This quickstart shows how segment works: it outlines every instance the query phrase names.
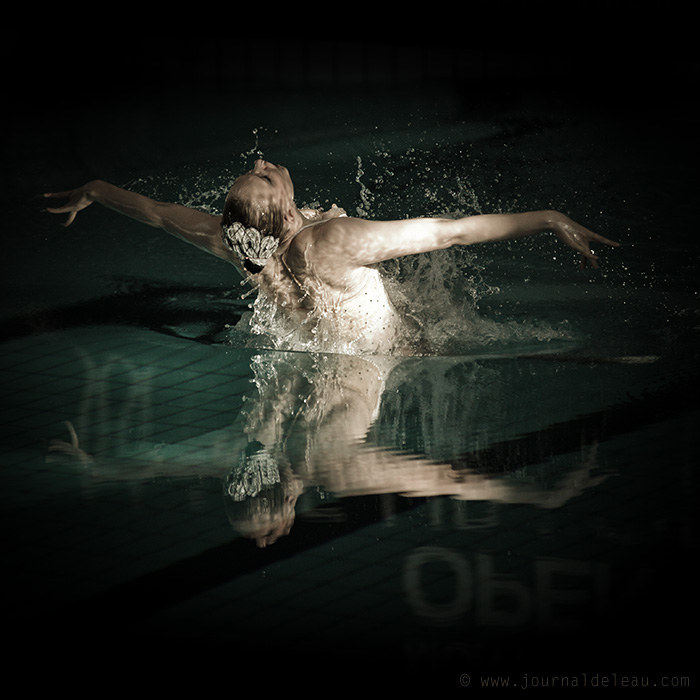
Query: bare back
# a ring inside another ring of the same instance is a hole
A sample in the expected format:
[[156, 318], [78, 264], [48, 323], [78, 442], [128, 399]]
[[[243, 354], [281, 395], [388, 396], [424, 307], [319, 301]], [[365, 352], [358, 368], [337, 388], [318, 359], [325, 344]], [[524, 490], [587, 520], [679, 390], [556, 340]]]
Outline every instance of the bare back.
[[269, 329], [272, 334], [281, 333], [288, 347], [292, 342], [308, 349], [310, 342], [320, 350], [370, 354], [384, 354], [394, 352], [406, 352], [407, 336], [404, 322], [389, 298], [379, 271], [373, 267], [352, 265], [324, 239], [332, 225], [320, 221], [305, 226], [294, 238], [289, 246], [270, 260], [260, 275], [259, 295], [263, 296], [262, 304], [278, 310], [275, 316], [276, 329]]

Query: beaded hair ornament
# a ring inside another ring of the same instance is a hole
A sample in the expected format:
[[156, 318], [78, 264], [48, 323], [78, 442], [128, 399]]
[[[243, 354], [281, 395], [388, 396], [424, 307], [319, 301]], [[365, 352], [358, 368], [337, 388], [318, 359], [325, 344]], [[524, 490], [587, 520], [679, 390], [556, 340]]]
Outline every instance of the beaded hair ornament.
[[243, 260], [249, 260], [261, 269], [277, 249], [279, 242], [277, 238], [269, 235], [264, 235], [257, 229], [253, 227], [245, 227], [242, 223], [235, 222], [222, 227], [223, 240], [227, 247]]
[[255, 497], [263, 491], [271, 488], [280, 483], [281, 479], [279, 467], [271, 455], [258, 443], [253, 443], [247, 447], [241, 455], [238, 463], [227, 476], [224, 481], [224, 491], [235, 501], [242, 501], [246, 499]]

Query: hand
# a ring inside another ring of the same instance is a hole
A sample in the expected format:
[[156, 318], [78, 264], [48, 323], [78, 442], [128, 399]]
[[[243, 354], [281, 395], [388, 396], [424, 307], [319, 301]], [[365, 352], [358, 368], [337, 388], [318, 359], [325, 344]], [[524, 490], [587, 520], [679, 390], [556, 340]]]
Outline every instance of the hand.
[[85, 186], [72, 190], [56, 193], [46, 193], [42, 196], [46, 198], [68, 198], [67, 204], [59, 207], [47, 207], [48, 212], [56, 214], [68, 213], [68, 218], [62, 225], [66, 227], [72, 223], [78, 212], [84, 209], [94, 201], [89, 193], [87, 184]]
[[594, 268], [598, 269], [598, 256], [594, 254], [590, 247], [591, 243], [599, 243], [610, 246], [617, 247], [621, 244], [594, 233], [563, 215], [554, 230], [558, 238], [571, 248], [581, 253], [581, 268], [584, 269], [588, 263]]

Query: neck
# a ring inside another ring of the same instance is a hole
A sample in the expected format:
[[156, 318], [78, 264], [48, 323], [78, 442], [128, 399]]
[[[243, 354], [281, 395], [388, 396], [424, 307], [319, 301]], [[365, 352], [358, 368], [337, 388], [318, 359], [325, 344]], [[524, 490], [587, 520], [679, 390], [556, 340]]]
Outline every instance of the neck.
[[301, 229], [306, 225], [315, 219], [295, 207], [289, 213], [287, 219], [287, 225], [279, 240], [279, 248], [283, 249], [289, 246], [291, 242]]

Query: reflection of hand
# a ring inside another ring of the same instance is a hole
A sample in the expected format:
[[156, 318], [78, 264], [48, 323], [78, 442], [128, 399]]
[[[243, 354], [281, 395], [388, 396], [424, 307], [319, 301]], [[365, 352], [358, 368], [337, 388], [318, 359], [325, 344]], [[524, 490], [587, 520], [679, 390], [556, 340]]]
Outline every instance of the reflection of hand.
[[71, 438], [70, 443], [57, 439], [51, 440], [48, 450], [50, 452], [58, 452], [75, 458], [84, 464], [92, 462], [92, 457], [80, 448], [77, 434], [72, 424], [67, 420], [65, 424], [70, 434]]
[[94, 201], [92, 197], [89, 193], [89, 185], [85, 185], [77, 189], [55, 193], [45, 193], [44, 198], [67, 198], [68, 202], [64, 205], [59, 207], [47, 207], [47, 211], [51, 213], [58, 214], [65, 213], [69, 214], [68, 218], [62, 226], [69, 226], [73, 221], [77, 213], [87, 207]]
[[567, 502], [579, 496], [588, 490], [594, 488], [602, 483], [609, 477], [605, 474], [599, 474], [594, 476], [593, 472], [598, 466], [598, 444], [596, 440], [592, 444], [582, 448], [581, 462], [577, 468], [565, 475], [553, 490], [543, 493], [539, 505], [546, 508], [559, 508]]

